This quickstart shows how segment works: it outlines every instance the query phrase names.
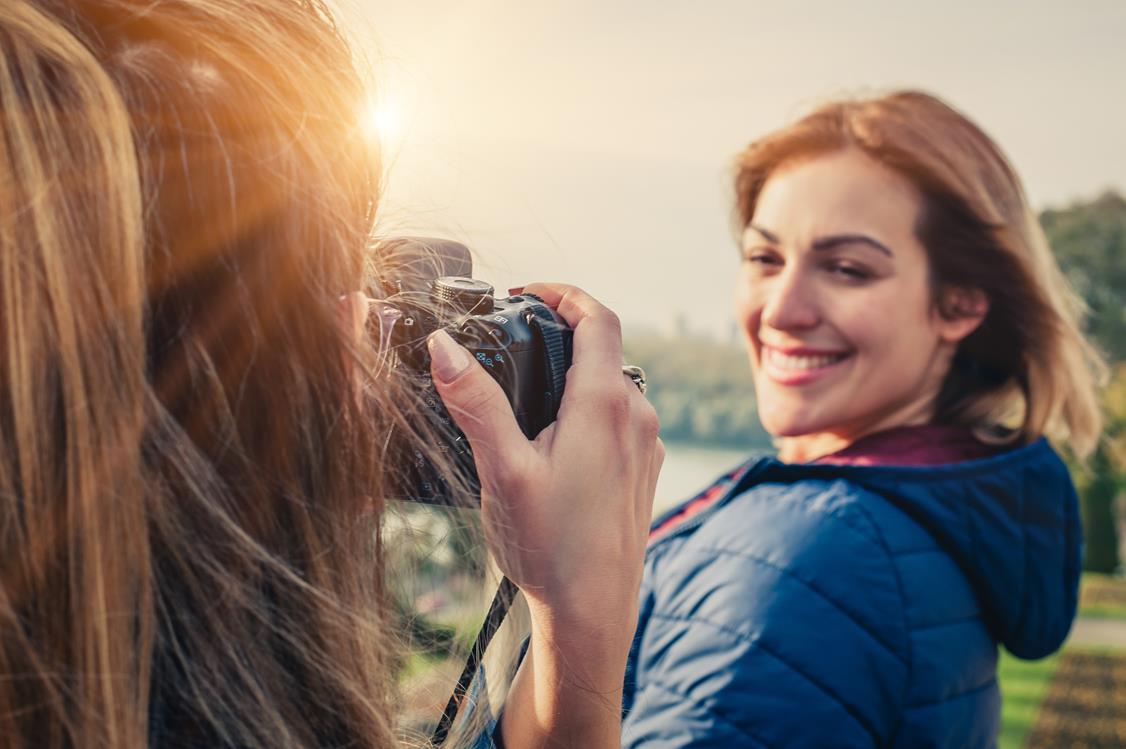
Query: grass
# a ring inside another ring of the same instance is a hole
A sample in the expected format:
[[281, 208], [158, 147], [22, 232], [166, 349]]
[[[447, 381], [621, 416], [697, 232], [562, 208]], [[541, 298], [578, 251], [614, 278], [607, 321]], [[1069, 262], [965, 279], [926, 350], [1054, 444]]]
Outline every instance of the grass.
[[1103, 619], [1126, 619], [1126, 579], [1103, 574], [1087, 573], [1082, 578], [1079, 612], [1079, 616]]
[[[1038, 712], [1059, 661], [1059, 654], [1034, 662], [1022, 661], [1002, 650], [997, 672], [1003, 697], [1002, 722], [999, 749], [1022, 749], [1035, 722]], [[1082, 581], [1079, 616], [1094, 618], [1126, 620], [1126, 580], [1106, 575], [1086, 573]], [[1095, 652], [1101, 649], [1084, 647], [1083, 652]], [[1075, 645], [1067, 651], [1080, 650]]]
[[1021, 749], [1036, 719], [1037, 713], [1058, 663], [1059, 653], [1037, 661], [1022, 661], [1002, 650], [998, 668], [998, 674], [1003, 698], [1002, 725], [999, 741], [999, 749]]
[[1106, 605], [1093, 605], [1080, 608], [1079, 612], [1079, 616], [1087, 618], [1098, 619], [1126, 620], [1126, 607]]

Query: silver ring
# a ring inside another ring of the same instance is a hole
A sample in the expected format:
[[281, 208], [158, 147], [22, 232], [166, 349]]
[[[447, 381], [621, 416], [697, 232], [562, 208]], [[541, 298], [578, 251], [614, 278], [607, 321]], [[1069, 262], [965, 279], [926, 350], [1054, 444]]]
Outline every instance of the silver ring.
[[630, 378], [637, 387], [641, 394], [645, 394], [647, 390], [647, 384], [645, 372], [641, 367], [634, 365], [622, 365], [622, 373]]

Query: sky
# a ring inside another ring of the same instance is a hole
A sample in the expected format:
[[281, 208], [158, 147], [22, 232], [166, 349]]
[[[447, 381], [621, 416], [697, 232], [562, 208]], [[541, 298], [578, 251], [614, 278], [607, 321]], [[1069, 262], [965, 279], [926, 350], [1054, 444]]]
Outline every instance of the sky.
[[462, 240], [475, 252], [475, 275], [501, 289], [538, 280], [562, 281], [584, 287], [618, 312], [629, 329], [684, 330], [721, 339], [733, 336], [730, 299], [739, 262], [730, 222], [732, 159], [745, 144], [832, 98], [909, 87], [937, 94], [971, 117], [999, 142], [1019, 171], [1035, 207], [1062, 206], [1113, 189], [1126, 190], [1126, 0], [886, 2], [844, 1], [668, 0], [338, 0], [342, 21], [369, 69], [375, 92], [371, 126], [384, 143], [385, 187], [378, 228], [381, 233], [439, 236]]

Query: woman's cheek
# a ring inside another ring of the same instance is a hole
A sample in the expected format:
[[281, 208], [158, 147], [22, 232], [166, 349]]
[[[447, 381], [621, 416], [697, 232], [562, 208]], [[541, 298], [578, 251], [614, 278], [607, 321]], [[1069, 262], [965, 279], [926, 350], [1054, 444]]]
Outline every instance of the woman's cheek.
[[740, 331], [747, 346], [753, 347], [753, 342], [757, 332], [759, 316], [755, 312], [754, 308], [749, 304], [747, 299], [737, 300], [735, 308], [735, 319], [740, 329]]

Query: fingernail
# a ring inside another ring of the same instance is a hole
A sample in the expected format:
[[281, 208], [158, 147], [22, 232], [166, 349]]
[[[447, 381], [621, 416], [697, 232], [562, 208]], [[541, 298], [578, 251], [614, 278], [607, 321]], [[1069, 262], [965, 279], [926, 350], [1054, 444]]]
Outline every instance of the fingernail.
[[508, 289], [509, 296], [513, 296], [518, 295], [523, 293], [525, 286], [517, 286]]
[[432, 370], [435, 376], [444, 383], [450, 383], [457, 379], [472, 364], [472, 360], [468, 352], [454, 341], [444, 330], [439, 330], [429, 336], [428, 341], [428, 346], [432, 362]]

